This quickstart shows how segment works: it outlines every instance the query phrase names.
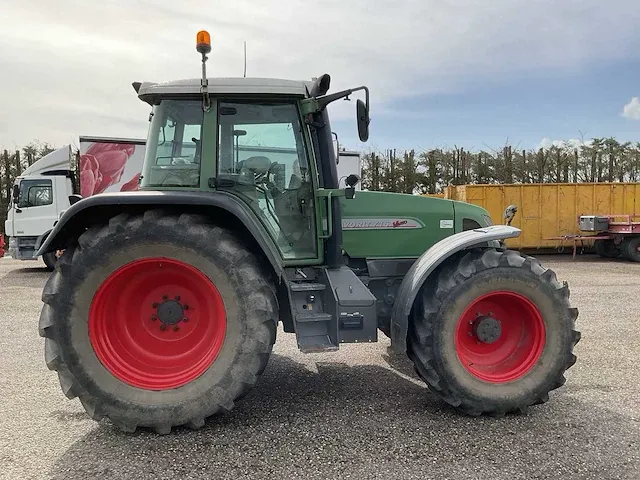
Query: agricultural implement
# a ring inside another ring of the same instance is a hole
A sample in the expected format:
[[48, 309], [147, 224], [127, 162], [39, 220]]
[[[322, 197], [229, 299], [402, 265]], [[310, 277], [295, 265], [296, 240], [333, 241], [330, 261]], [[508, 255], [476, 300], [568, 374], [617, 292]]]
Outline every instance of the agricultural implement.
[[153, 108], [139, 191], [97, 195], [78, 201], [66, 211], [38, 253], [65, 250], [45, 286], [39, 332], [45, 339], [46, 366], [57, 372], [64, 395], [78, 398], [92, 419], [108, 418], [127, 433], [146, 426], [163, 435], [179, 424], [198, 429], [210, 415], [230, 410], [256, 383], [267, 365], [280, 323], [284, 332], [295, 334], [301, 352], [337, 351], [341, 344], [376, 342], [380, 331], [390, 337], [393, 349], [409, 357], [432, 394], [464, 413], [498, 415], [524, 411], [549, 399], [549, 392], [565, 383], [564, 372], [577, 361], [572, 351], [580, 336], [573, 326], [579, 312], [569, 302], [569, 287], [535, 259], [504, 248], [503, 241], [521, 233], [510, 225], [492, 225], [487, 211], [477, 206], [437, 198], [355, 190], [359, 177], [350, 175], [340, 190], [327, 104], [364, 92], [356, 102], [358, 135], [363, 143], [369, 136], [369, 92], [364, 86], [331, 93], [329, 74], [310, 81], [206, 77], [209, 34], [200, 31], [196, 50], [202, 55], [202, 78], [163, 83], [133, 83], [138, 97]]

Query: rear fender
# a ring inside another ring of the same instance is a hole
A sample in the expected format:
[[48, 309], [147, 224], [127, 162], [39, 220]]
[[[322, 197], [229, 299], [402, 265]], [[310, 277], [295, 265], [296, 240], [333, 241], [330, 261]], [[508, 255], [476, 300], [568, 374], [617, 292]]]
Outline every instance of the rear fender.
[[458, 252], [471, 247], [483, 245], [492, 245], [499, 246], [499, 241], [504, 239], [518, 237], [521, 231], [517, 228], [504, 225], [497, 225], [466, 231], [455, 234], [441, 240], [426, 251], [417, 259], [403, 279], [394, 302], [390, 329], [392, 346], [397, 353], [406, 353], [407, 347], [407, 337], [409, 318], [415, 300], [422, 286], [429, 276], [448, 258]]
[[277, 276], [282, 276], [283, 270], [278, 249], [266, 229], [249, 207], [234, 195], [224, 192], [154, 191], [135, 191], [129, 192], [105, 193], [85, 198], [70, 206], [64, 213], [35, 255], [39, 256], [45, 253], [65, 248], [69, 241], [76, 239], [89, 227], [106, 221], [110, 218], [124, 212], [139, 214], [149, 209], [166, 208], [181, 213], [197, 213], [209, 216], [214, 219], [218, 216], [228, 214], [241, 223], [262, 250]]

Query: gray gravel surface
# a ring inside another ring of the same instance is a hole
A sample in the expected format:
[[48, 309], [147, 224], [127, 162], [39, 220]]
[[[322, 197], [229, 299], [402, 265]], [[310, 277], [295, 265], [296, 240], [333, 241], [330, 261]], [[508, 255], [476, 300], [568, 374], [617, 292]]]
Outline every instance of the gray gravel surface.
[[68, 401], [60, 391], [56, 375], [45, 368], [42, 341], [37, 332], [41, 290], [49, 274], [36, 264], [0, 258], [0, 315], [3, 333], [0, 337], [0, 479], [52, 478], [145, 479], [255, 478], [300, 479], [521, 479], [553, 478], [574, 479], [640, 479], [640, 386], [638, 362], [640, 355], [640, 265], [621, 261], [603, 261], [595, 257], [571, 258], [545, 257], [543, 263], [555, 269], [561, 279], [570, 281], [572, 303], [580, 309], [579, 325], [583, 338], [576, 349], [579, 361], [567, 374], [567, 384], [552, 394], [550, 403], [532, 408], [529, 414], [494, 418], [469, 418], [458, 414], [432, 397], [416, 377], [407, 359], [388, 352], [389, 341], [382, 334], [379, 344], [344, 346], [338, 353], [303, 355], [296, 350], [294, 336], [281, 333], [268, 367], [258, 385], [231, 413], [209, 420], [201, 431], [177, 430], [167, 437], [144, 431], [131, 435], [121, 434], [107, 421], [97, 423], [87, 418], [77, 400]]

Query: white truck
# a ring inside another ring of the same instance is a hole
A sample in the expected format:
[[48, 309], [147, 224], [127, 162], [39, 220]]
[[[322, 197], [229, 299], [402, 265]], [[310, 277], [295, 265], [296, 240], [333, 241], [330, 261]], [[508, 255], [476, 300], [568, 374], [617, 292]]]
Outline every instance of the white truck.
[[[9, 237], [8, 254], [15, 259], [26, 260], [36, 260], [34, 254], [49, 234], [62, 214], [69, 206], [80, 198], [102, 193], [137, 189], [145, 151], [146, 140], [121, 138], [80, 136], [79, 141], [79, 151], [68, 145], [52, 152], [28, 167], [15, 181], [5, 227], [5, 235]], [[44, 263], [51, 270], [55, 267], [56, 257], [53, 253], [43, 256]]]
[[[361, 177], [361, 158], [359, 152], [355, 151], [340, 150], [338, 153], [337, 162], [337, 166], [339, 182], [338, 188], [346, 188], [345, 179], [351, 174], [355, 174]], [[361, 190], [361, 182], [359, 182], [355, 187], [356, 190]]]

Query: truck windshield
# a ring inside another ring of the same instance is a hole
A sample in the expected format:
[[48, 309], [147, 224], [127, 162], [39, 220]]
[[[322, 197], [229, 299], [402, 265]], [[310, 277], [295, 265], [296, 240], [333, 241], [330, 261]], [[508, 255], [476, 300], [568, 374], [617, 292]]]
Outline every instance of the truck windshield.
[[154, 187], [199, 187], [201, 156], [201, 134], [203, 119], [203, 112], [200, 101], [182, 100], [163, 100], [154, 110], [148, 138], [141, 186]]

